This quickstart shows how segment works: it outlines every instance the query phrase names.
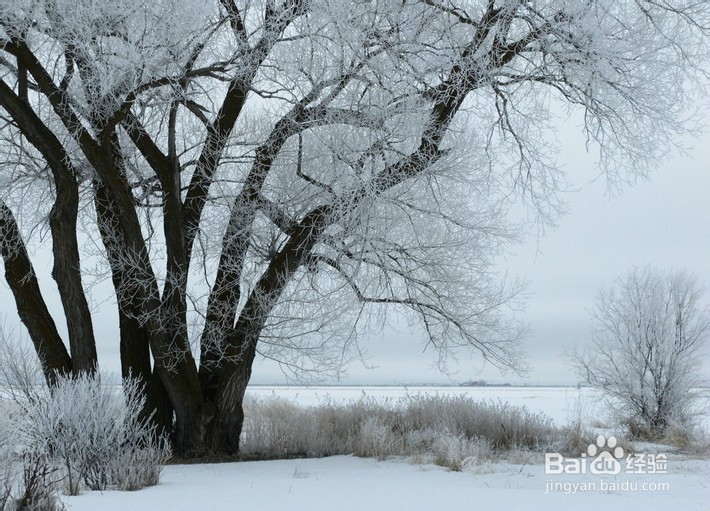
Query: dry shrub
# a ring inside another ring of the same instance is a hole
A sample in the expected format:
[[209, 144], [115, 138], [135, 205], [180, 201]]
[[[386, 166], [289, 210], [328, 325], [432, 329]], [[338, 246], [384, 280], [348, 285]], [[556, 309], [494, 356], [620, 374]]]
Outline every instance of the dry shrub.
[[317, 406], [302, 407], [281, 398], [260, 399], [249, 397], [245, 404], [245, 418], [241, 448], [243, 456], [273, 459], [300, 456], [314, 457], [341, 454], [353, 454], [366, 457], [384, 458], [388, 456], [405, 456], [459, 470], [479, 463], [495, 451], [517, 449], [541, 450], [553, 444], [561, 433], [546, 416], [500, 402], [479, 402], [465, 396], [408, 396], [394, 402], [380, 402], [373, 398], [364, 397], [356, 401], [340, 404], [328, 401]]

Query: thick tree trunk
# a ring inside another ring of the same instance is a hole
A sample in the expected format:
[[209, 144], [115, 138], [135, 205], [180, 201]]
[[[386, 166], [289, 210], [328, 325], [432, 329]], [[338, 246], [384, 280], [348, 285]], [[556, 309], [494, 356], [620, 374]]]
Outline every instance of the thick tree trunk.
[[[27, 101], [26, 70], [22, 73], [25, 81], [24, 92], [21, 82], [18, 96], [4, 83], [0, 83], [0, 104], [13, 116], [23, 134], [42, 154], [51, 169], [55, 184], [56, 199], [50, 214], [54, 258], [53, 277], [57, 283], [67, 323], [72, 357], [73, 371], [78, 372], [85, 371], [94, 372], [98, 364], [91, 316], [81, 281], [80, 260], [76, 229], [79, 199], [78, 186], [69, 155], [52, 131], [47, 128]], [[22, 59], [18, 59], [18, 67]]]
[[231, 454], [238, 454], [240, 446], [240, 440], [244, 419], [243, 402], [248, 382], [251, 375], [251, 363], [241, 365], [230, 373], [226, 382], [220, 386], [220, 390], [218, 398], [218, 405], [215, 410], [215, 415], [211, 423], [207, 438], [209, 449], [213, 452]]
[[150, 420], [156, 425], [158, 434], [169, 436], [172, 432], [174, 412], [174, 408], [171, 402], [164, 385], [158, 374], [154, 372], [151, 377], [146, 390], [146, 406], [144, 410], [144, 414], [150, 414]]
[[54, 179], [57, 183], [57, 198], [50, 215], [50, 225], [52, 233], [54, 260], [52, 274], [57, 284], [66, 318], [74, 373], [85, 372], [94, 373], [98, 367], [98, 362], [91, 315], [82, 284], [79, 253], [76, 232], [78, 205], [78, 189], [73, 176], [65, 176], [60, 179]]
[[172, 439], [175, 452], [179, 455], [185, 457], [197, 456], [202, 454], [206, 451], [205, 437], [206, 425], [210, 418], [203, 405], [203, 398], [199, 390], [196, 371], [185, 371], [182, 367], [184, 363], [174, 367], [166, 367], [156, 363], [155, 372], [160, 377], [175, 412], [175, 421]]
[[146, 400], [142, 418], [150, 418], [151, 422], [156, 425], [159, 434], [171, 434], [173, 425], [173, 407], [160, 378], [152, 371], [149, 350], [149, 335], [145, 328], [140, 325], [138, 321], [119, 310], [120, 350], [122, 378], [133, 378], [138, 380], [144, 388]]
[[294, 229], [290, 238], [279, 253], [271, 262], [268, 269], [259, 280], [255, 288], [250, 294], [234, 328], [225, 340], [225, 353], [222, 360], [218, 386], [216, 415], [209, 433], [210, 446], [213, 450], [235, 454], [239, 451], [239, 441], [244, 418], [242, 404], [256, 354], [256, 346], [269, 314], [292, 276], [308, 255], [326, 226], [327, 210], [318, 208], [306, 216]]
[[71, 372], [72, 364], [70, 357], [58, 333], [53, 319], [43, 299], [35, 273], [23, 242], [13, 214], [1, 199], [0, 202], [0, 248], [5, 266], [5, 276], [14, 296], [20, 318], [28, 330], [43, 368], [45, 378], [50, 385], [54, 383], [58, 374], [67, 374]]
[[219, 375], [219, 381], [216, 397], [215, 417], [211, 422], [207, 440], [211, 451], [232, 454], [239, 453], [240, 439], [244, 418], [243, 401], [248, 383], [250, 379], [256, 352], [256, 347], [261, 327], [254, 325], [248, 325], [253, 329], [247, 334], [238, 335], [241, 330], [237, 330], [230, 335], [231, 339], [227, 341], [230, 345], [243, 347], [224, 360]]
[[[138, 318], [143, 314], [158, 314], [145, 310], [146, 304], [141, 302], [144, 290], [139, 289], [143, 282], [127, 274], [123, 262], [123, 247], [119, 234], [119, 220], [114, 211], [114, 205], [106, 188], [99, 183], [95, 183], [96, 198], [95, 203], [100, 231], [112, 269], [112, 277], [118, 301], [121, 332], [121, 358], [123, 375], [137, 378], [146, 383], [146, 412], [154, 414], [153, 419], [160, 429], [172, 432], [176, 452], [182, 455], [202, 452], [204, 448], [204, 431], [202, 413], [202, 397], [199, 392], [196, 369], [190, 357], [185, 356], [185, 346], [180, 345], [172, 352], [164, 347], [180, 342], [169, 338], [173, 330], [168, 323], [164, 328], [153, 319], [142, 324]], [[161, 345], [162, 359], [156, 360], [155, 367], [151, 370], [151, 344]], [[173, 411], [176, 421], [173, 426]]]
[[120, 337], [120, 349], [122, 372], [123, 377], [133, 377], [145, 382], [151, 381], [151, 369], [149, 345], [149, 335], [138, 319], [140, 312], [140, 304], [133, 303], [131, 296], [135, 299], [136, 295], [129, 286], [138, 286], [137, 282], [132, 283], [125, 267], [121, 262], [121, 245], [116, 233], [119, 220], [114, 214], [108, 190], [98, 182], [94, 182], [95, 196], [95, 206], [98, 227], [110, 264], [112, 280], [116, 295], [118, 306]]

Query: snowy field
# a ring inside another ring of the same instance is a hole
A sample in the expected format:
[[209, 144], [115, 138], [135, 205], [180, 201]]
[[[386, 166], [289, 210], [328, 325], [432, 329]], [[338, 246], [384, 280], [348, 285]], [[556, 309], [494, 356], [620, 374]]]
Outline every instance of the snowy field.
[[[159, 486], [134, 492], [87, 492], [77, 497], [61, 497], [67, 509], [79, 511], [144, 510], [149, 511], [226, 510], [358, 510], [489, 510], [506, 509], [542, 510], [595, 509], [634, 510], [667, 509], [710, 510], [710, 460], [672, 454], [668, 454], [667, 473], [655, 474], [621, 473], [617, 475], [568, 474], [550, 475], [545, 473], [543, 454], [507, 453], [501, 459], [481, 464], [470, 470], [454, 472], [438, 466], [416, 464], [403, 459], [377, 460], [346, 456], [324, 458], [195, 465], [172, 465], [165, 467]], [[427, 393], [440, 395], [464, 393], [478, 399], [498, 399], [545, 413], [562, 426], [581, 414], [586, 423], [598, 427], [605, 419], [597, 396], [590, 389], [523, 387], [372, 387], [358, 388], [336, 387], [279, 387], [255, 386], [249, 395], [265, 399], [279, 397], [304, 405], [355, 400], [365, 397], [393, 402], [407, 394]], [[703, 396], [707, 404], [708, 391]]]
[[[89, 492], [77, 497], [62, 497], [68, 509], [87, 511], [191, 511], [196, 510], [323, 511], [434, 510], [448, 511], [541, 510], [601, 509], [610, 510], [654, 510], [658, 509], [707, 510], [710, 506], [710, 461], [669, 462], [669, 474], [665, 476], [627, 476], [638, 487], [639, 491], [607, 489], [571, 493], [573, 483], [593, 480], [579, 476], [567, 476], [564, 481], [570, 483], [570, 494], [560, 491], [546, 492], [547, 481], [542, 464], [495, 464], [489, 473], [452, 472], [434, 465], [415, 465], [402, 461], [381, 461], [345, 456], [327, 458], [199, 465], [176, 465], [165, 467], [160, 485], [135, 492]], [[642, 484], [666, 484], [670, 490], [653, 491], [640, 489]], [[607, 483], [616, 482], [614, 477], [606, 479]]]

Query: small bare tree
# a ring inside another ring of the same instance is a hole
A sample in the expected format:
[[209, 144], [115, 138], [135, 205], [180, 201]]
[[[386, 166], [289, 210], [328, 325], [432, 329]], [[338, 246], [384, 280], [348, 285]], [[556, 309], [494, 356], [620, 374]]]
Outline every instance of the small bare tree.
[[663, 434], [670, 422], [687, 423], [691, 416], [693, 397], [692, 389], [700, 383], [697, 370], [701, 360], [700, 352], [710, 333], [710, 317], [700, 301], [702, 293], [696, 279], [684, 272], [661, 272], [647, 268], [632, 270], [625, 278], [617, 280], [615, 287], [601, 292], [593, 312], [596, 327], [593, 334], [593, 347], [590, 352], [575, 357], [581, 375], [587, 383], [604, 391], [622, 411], [622, 418], [628, 425], [632, 433], [656, 437]]

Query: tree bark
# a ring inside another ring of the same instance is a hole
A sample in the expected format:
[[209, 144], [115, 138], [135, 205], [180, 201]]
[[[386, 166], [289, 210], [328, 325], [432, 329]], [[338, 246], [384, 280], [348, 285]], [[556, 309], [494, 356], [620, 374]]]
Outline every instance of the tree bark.
[[55, 178], [57, 198], [50, 214], [50, 226], [52, 234], [54, 261], [52, 274], [57, 284], [67, 323], [74, 373], [86, 372], [93, 373], [98, 369], [98, 361], [91, 315], [82, 284], [78, 244], [76, 234], [76, 228], [78, 209], [78, 190], [74, 176], [64, 176], [59, 179]]
[[80, 258], [76, 231], [79, 197], [77, 181], [67, 153], [55, 135], [47, 128], [22, 95], [16, 95], [3, 81], [0, 85], [0, 104], [13, 115], [22, 133], [34, 147], [38, 149], [49, 165], [54, 179], [56, 199], [50, 214], [54, 260], [52, 275], [57, 283], [67, 323], [73, 370], [78, 373], [84, 371], [93, 372], [97, 369], [98, 363], [91, 315], [81, 281]]
[[19, 231], [14, 215], [4, 202], [0, 199], [0, 246], [5, 266], [5, 276], [14, 296], [20, 318], [28, 330], [40, 360], [47, 383], [51, 385], [55, 382], [58, 375], [70, 374], [72, 367], [72, 361], [57, 331], [56, 326], [43, 299], [35, 273]]

